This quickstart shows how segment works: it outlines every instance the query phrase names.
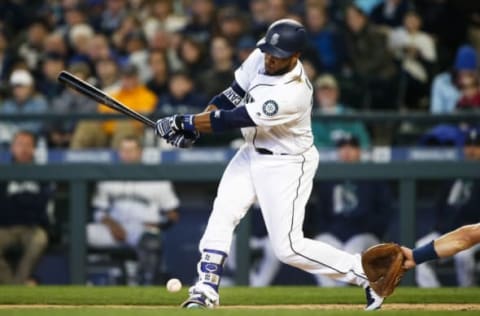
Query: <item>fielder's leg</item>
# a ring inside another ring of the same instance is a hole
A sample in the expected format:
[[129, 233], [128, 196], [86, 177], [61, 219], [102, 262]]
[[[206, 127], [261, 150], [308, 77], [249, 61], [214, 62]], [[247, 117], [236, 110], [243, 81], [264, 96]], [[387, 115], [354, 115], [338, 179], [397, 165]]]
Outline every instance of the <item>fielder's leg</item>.
[[226, 169], [223, 175], [218, 188], [217, 196], [214, 202], [213, 209], [203, 236], [200, 242], [199, 249], [201, 253], [201, 259], [197, 267], [198, 276], [198, 280], [195, 285], [190, 288], [190, 297], [181, 305], [186, 308], [209, 307], [214, 307], [219, 304], [218, 287], [220, 283], [223, 265], [230, 250], [234, 230], [255, 200], [255, 193], [252, 186], [249, 153], [244, 145], [232, 159]]

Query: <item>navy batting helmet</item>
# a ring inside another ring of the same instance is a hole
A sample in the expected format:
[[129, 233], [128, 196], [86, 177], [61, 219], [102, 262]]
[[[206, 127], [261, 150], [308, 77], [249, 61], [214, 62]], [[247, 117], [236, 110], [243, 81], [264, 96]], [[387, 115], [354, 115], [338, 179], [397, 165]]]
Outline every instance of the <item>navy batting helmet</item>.
[[306, 44], [307, 40], [306, 30], [302, 24], [292, 19], [283, 19], [275, 22], [270, 25], [265, 36], [257, 45], [257, 46], [262, 52], [267, 53], [279, 58], [286, 58], [292, 56], [294, 53], [302, 51]]

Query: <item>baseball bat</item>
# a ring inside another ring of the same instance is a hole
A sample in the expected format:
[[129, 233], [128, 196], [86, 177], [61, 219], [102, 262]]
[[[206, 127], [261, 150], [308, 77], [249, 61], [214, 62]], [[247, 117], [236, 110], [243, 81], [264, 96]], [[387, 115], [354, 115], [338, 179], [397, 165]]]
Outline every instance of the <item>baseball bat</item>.
[[75, 76], [67, 71], [61, 71], [58, 77], [58, 81], [86, 96], [110, 108], [141, 122], [146, 125], [150, 127], [155, 128], [156, 124], [155, 122], [141, 114], [131, 109], [125, 105], [118, 101], [113, 98], [104, 92], [85, 81]]

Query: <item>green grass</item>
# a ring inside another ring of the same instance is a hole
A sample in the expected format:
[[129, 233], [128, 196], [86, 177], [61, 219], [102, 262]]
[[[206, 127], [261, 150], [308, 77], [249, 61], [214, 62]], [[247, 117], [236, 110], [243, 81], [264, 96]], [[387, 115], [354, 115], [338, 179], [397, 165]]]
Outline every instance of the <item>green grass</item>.
[[[223, 309], [210, 311], [181, 310], [177, 306], [186, 298], [187, 292], [186, 288], [178, 293], [169, 293], [162, 287], [87, 287], [69, 286], [65, 287], [49, 286], [31, 288], [8, 286], [0, 286], [0, 305], [11, 304], [33, 305], [28, 308], [17, 309], [11, 308], [5, 309], [0, 307], [0, 315], [23, 316], [35, 315], [68, 316], [84, 315], [101, 316], [113, 315], [118, 316], [146, 316], [155, 315], [192, 316], [205, 314], [234, 316], [241, 315], [268, 315], [276, 316], [291, 315], [295, 316], [312, 315], [337, 315], [346, 316], [362, 314], [360, 310], [344, 310], [326, 311], [301, 309], [285, 310], [278, 309], [258, 310]], [[354, 287], [340, 288], [290, 287], [252, 288], [243, 287], [221, 288], [221, 302], [223, 306], [236, 305], [319, 304], [364, 304], [364, 294], [362, 290]], [[457, 288], [423, 289], [401, 287], [384, 303], [407, 303], [480, 304], [480, 288], [471, 288], [467, 289]], [[392, 315], [458, 315], [459, 311], [419, 311], [383, 311], [379, 314]], [[54, 305], [73, 305], [78, 306], [73, 308], [55, 308], [41, 309], [34, 306], [39, 304]], [[114, 308], [103, 308], [92, 305], [132, 305], [133, 309]], [[461, 315], [479, 315], [480, 311], [462, 311]]]
[[[186, 298], [188, 290], [184, 289], [177, 293], [169, 293], [162, 287], [90, 287], [70, 286], [64, 287], [50, 286], [34, 287], [30, 288], [10, 286], [0, 286], [0, 304], [56, 304], [79, 305], [178, 305]], [[297, 287], [276, 287], [260, 288], [235, 287], [231, 288], [221, 288], [221, 305], [264, 305], [287, 304], [364, 304], [364, 291], [357, 287], [335, 288]], [[480, 288], [454, 288], [424, 289], [401, 287], [386, 301], [393, 303], [480, 303]]]

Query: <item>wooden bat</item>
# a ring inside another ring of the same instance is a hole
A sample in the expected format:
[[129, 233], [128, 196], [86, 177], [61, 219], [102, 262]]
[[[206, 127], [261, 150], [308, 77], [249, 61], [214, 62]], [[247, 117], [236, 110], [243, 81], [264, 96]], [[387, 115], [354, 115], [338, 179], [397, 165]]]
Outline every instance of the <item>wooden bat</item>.
[[66, 71], [62, 71], [58, 77], [58, 81], [62, 83], [84, 95], [110, 108], [128, 116], [150, 127], [155, 128], [156, 124], [155, 122], [143, 115], [131, 109], [125, 105], [108, 95], [104, 92], [85, 81]]

